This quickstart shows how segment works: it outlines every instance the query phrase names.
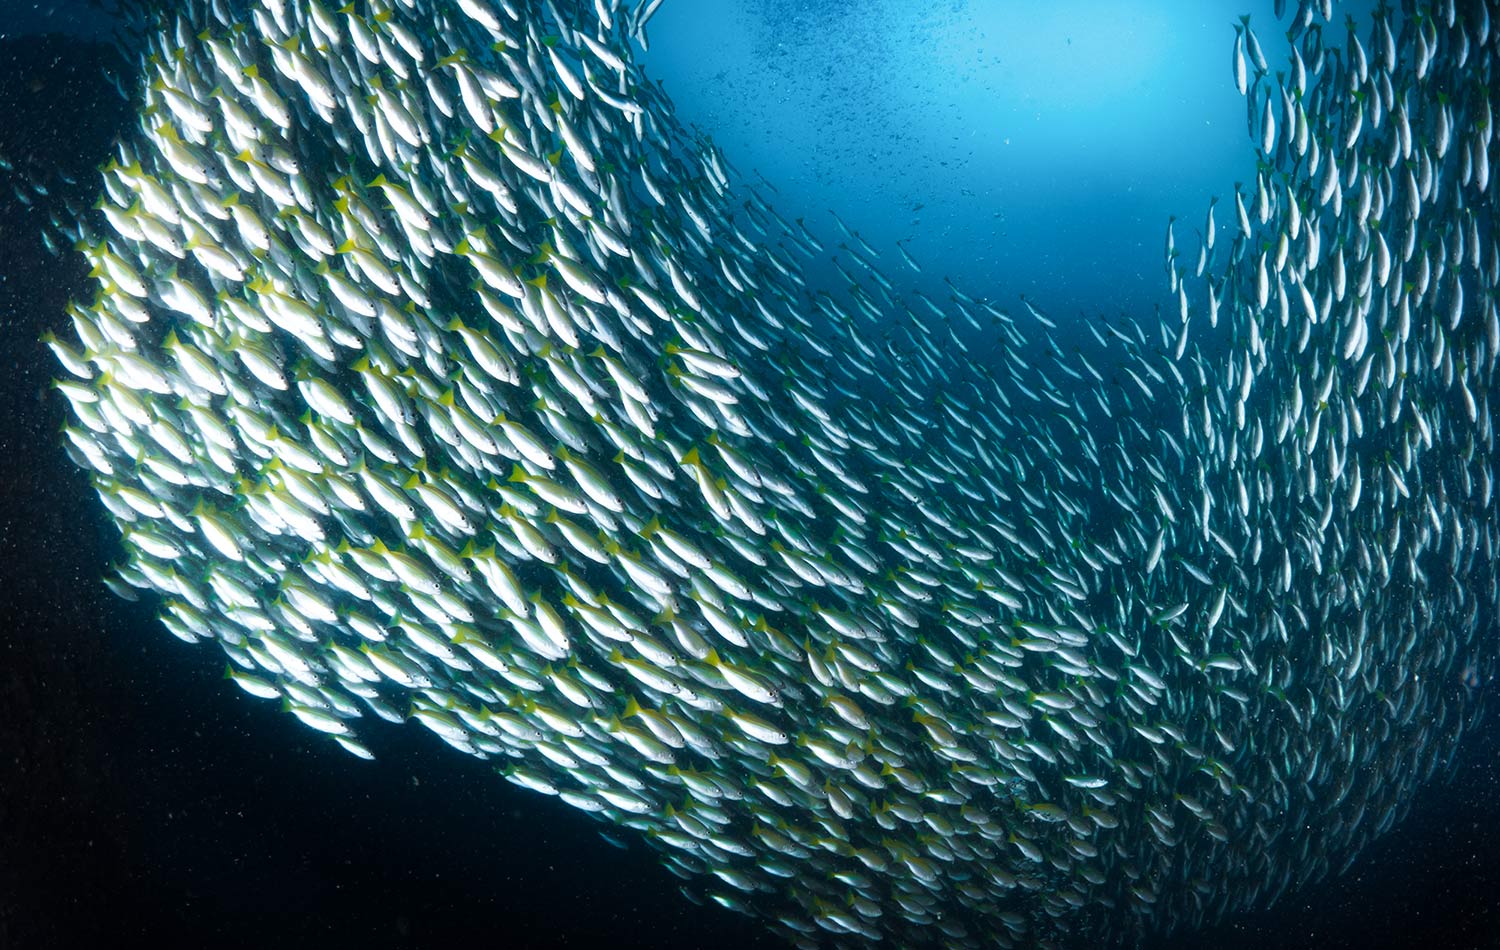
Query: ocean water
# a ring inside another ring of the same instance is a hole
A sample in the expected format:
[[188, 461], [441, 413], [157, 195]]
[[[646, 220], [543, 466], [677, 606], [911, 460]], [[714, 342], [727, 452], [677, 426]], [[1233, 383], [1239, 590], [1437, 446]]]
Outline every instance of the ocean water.
[[[1067, 315], [1149, 311], [1163, 299], [1162, 245], [1167, 218], [1177, 215], [1190, 235], [1209, 196], [1227, 194], [1235, 182], [1253, 180], [1255, 156], [1246, 146], [1245, 104], [1229, 77], [1224, 33], [1245, 9], [1233, 4], [1061, 4], [1040, 10], [1006, 3], [879, 3], [717, 2], [663, 7], [645, 65], [663, 81], [685, 119], [707, 130], [747, 176], [763, 175], [779, 189], [777, 206], [826, 228], [834, 210], [882, 251], [901, 241], [925, 268], [914, 285], [945, 297], [944, 275], [965, 287], [1005, 288], [1007, 296], [1027, 294]], [[1285, 37], [1265, 37], [1268, 58], [1285, 54]], [[1349, 12], [1367, 16], [1372, 4], [1354, 4]]]
[[[155, 594], [130, 603], [110, 595], [100, 579], [132, 555], [90, 481], [61, 448], [68, 404], [48, 383], [61, 372], [40, 336], [69, 334], [68, 300], [90, 300], [95, 288], [82, 253], [42, 245], [90, 213], [113, 141], [132, 131], [143, 72], [139, 59], [106, 43], [116, 19], [97, 8], [0, 4], [0, 154], [10, 165], [0, 203], [0, 313], [5, 314], [4, 552], [0, 751], [15, 764], [0, 793], [0, 946], [59, 946], [138, 942], [422, 947], [479, 937], [512, 946], [787, 946], [761, 920], [722, 909], [666, 870], [643, 835], [496, 778], [494, 763], [458, 755], [425, 730], [370, 721], [358, 733], [377, 759], [370, 764], [221, 678], [224, 656], [211, 644], [187, 645], [164, 634]], [[675, 107], [677, 120], [712, 140], [734, 171], [789, 222], [801, 218], [832, 252], [804, 264], [810, 284], [840, 290], [850, 238], [830, 211], [880, 255], [880, 267], [898, 289], [947, 304], [955, 288], [1021, 319], [1028, 300], [1057, 327], [1027, 324], [1029, 360], [1090, 346], [1087, 328], [1177, 318], [1163, 251], [1168, 219], [1189, 266], [1209, 198], [1218, 197], [1220, 241], [1232, 238], [1234, 187], [1256, 178], [1255, 126], [1233, 82], [1230, 52], [1243, 4], [1060, 4], [1043, 11], [976, 0], [930, 4], [665, 0], [637, 61]], [[1413, 780], [1399, 817], [1342, 872], [1196, 930], [1185, 918], [1105, 940], [1149, 946], [1492, 946], [1500, 942], [1496, 752], [1494, 719], [1477, 717], [1431, 779]], [[1456, 580], [1480, 604], [1464, 662], [1440, 664], [1442, 694], [1480, 710], [1495, 687], [1493, 569], [1483, 556]], [[1273, 62], [1290, 52], [1268, 4], [1248, 11]], [[1377, 717], [1362, 716], [1347, 743], [1376, 744]], [[1179, 405], [1138, 406], [1140, 420], [1177, 420]], [[1493, 507], [1466, 529], [1493, 538]], [[1352, 779], [1367, 782], [1388, 756], [1374, 755]], [[1055, 457], [1077, 466], [1088, 453], [1068, 444]], [[1464, 443], [1441, 444], [1434, 459], [1465, 455]], [[1368, 23], [1373, 3], [1337, 8]], [[1200, 345], [1209, 355], [1235, 343], [1209, 336]], [[1094, 483], [1075, 497], [1103, 497], [1109, 486]], [[901, 261], [897, 241], [922, 271]]]

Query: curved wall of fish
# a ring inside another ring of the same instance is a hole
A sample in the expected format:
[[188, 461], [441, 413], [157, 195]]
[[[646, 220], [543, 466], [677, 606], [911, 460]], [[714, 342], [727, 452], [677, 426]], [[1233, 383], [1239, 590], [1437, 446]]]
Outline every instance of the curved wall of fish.
[[[1236, 28], [1232, 61], [1260, 162], [1257, 178], [1208, 209], [1201, 245], [1184, 251], [1168, 233], [1165, 317], [1059, 326], [1029, 301], [1015, 309], [953, 289], [947, 302], [901, 290], [883, 255], [846, 229], [833, 244], [780, 217], [709, 144], [681, 125], [631, 55], [661, 0], [362, 0], [340, 10], [314, 0], [224, 1], [157, 18], [147, 38], [138, 123], [103, 172], [102, 214], [81, 223], [98, 293], [72, 311], [75, 339], [52, 342], [72, 412], [65, 442], [118, 522], [129, 557], [111, 586], [156, 592], [170, 632], [224, 649], [230, 677], [363, 757], [369, 719], [414, 720], [511, 780], [640, 833], [694, 892], [762, 918], [796, 944], [995, 946], [1130, 940], [1258, 905], [1346, 866], [1394, 822], [1482, 714], [1471, 681], [1494, 671], [1494, 423], [1488, 402], [1500, 340], [1492, 153], [1497, 34], [1481, 4], [1420, 3], [1345, 27], [1326, 3], [1304, 3], [1291, 18], [1292, 57], [1273, 68], [1247, 22]], [[847, 283], [826, 291], [808, 284], [806, 265], [828, 254]]]

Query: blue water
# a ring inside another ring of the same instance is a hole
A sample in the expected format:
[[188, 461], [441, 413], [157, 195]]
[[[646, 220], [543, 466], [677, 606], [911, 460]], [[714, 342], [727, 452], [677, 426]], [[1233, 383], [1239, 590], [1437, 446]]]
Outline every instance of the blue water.
[[[108, 42], [114, 28], [114, 20], [100, 9], [100, 2], [87, 3], [82, 0], [0, 0], [0, 40], [49, 33], [65, 34], [78, 40]], [[108, 4], [105, 9], [112, 9], [114, 4]]]
[[[837, 236], [830, 208], [884, 255], [886, 274], [946, 299], [945, 274], [970, 294], [1011, 302], [1024, 293], [1055, 314], [1150, 313], [1166, 288], [1163, 254], [1167, 220], [1176, 214], [1178, 248], [1195, 248], [1211, 195], [1229, 201], [1235, 182], [1254, 180], [1255, 158], [1247, 129], [1245, 100], [1235, 90], [1230, 60], [1236, 22], [1247, 12], [1274, 70], [1289, 50], [1273, 24], [1272, 3], [1166, 0], [1121, 4], [1098, 0], [1053, 4], [968, 0], [922, 3], [905, 0], [698, 0], [665, 3], [652, 23], [646, 70], [664, 83], [682, 118], [709, 134], [746, 176], [763, 175], [780, 193], [765, 192], [786, 217], [804, 216], [821, 236]], [[899, 261], [894, 243], [901, 240], [924, 270], [920, 276]], [[1343, 4], [1363, 25], [1374, 2]], [[1219, 209], [1218, 228], [1232, 223], [1232, 203]]]

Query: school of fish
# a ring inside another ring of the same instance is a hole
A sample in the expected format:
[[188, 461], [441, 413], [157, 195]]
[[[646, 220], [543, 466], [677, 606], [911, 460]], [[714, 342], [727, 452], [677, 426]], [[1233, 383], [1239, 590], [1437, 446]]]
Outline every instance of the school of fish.
[[[1257, 175], [1208, 207], [1195, 245], [1167, 230], [1162, 312], [1064, 324], [1027, 299], [1011, 307], [952, 288], [947, 301], [902, 288], [912, 258], [872, 247], [835, 217], [832, 239], [780, 216], [644, 77], [634, 57], [662, 0], [196, 0], [154, 20], [144, 43], [137, 121], [103, 169], [99, 209], [76, 224], [96, 293], [71, 308], [72, 337], [50, 340], [71, 414], [63, 442], [119, 525], [128, 557], [107, 583], [127, 598], [152, 591], [170, 633], [223, 648], [229, 679], [364, 758], [371, 720], [414, 721], [514, 782], [638, 833], [697, 897], [758, 917], [797, 947], [1126, 945], [1244, 911], [1349, 867], [1445, 766], [1484, 711], [1479, 682], [1495, 673], [1496, 545], [1491, 394], [1500, 339], [1492, 89], [1500, 88], [1493, 4], [1414, 0], [1339, 24], [1331, 0], [1305, 0], [1277, 25], [1292, 41], [1287, 63], [1268, 63], [1248, 18], [1234, 27], [1232, 77], [1245, 100]], [[825, 288], [806, 277], [813, 262], [842, 278]]]

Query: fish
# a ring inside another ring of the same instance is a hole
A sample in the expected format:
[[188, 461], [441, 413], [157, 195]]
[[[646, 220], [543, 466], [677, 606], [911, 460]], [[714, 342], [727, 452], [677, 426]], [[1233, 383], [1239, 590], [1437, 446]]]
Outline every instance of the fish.
[[1069, 325], [1026, 295], [1020, 322], [992, 295], [921, 296], [835, 213], [836, 236], [788, 220], [706, 140], [684, 126], [636, 56], [662, 0], [379, 0], [345, 7], [227, 2], [141, 10], [139, 115], [100, 172], [98, 204], [59, 229], [91, 265], [92, 291], [50, 340], [69, 417], [63, 443], [118, 526], [125, 557], [109, 587], [154, 601], [170, 634], [224, 651], [229, 679], [365, 760], [376, 721], [418, 722], [454, 749], [654, 850], [693, 896], [753, 917], [795, 947], [1130, 945], [1262, 907], [1354, 866], [1484, 719], [1499, 596], [1491, 407], [1500, 332], [1491, 103], [1498, 59], [1486, 10], [1435, 0], [1398, 23], [1386, 6], [1336, 54], [1331, 4], [1303, 1], [1289, 19], [1290, 66], [1273, 72], [1247, 18], [1234, 28], [1232, 80], [1247, 104], [1256, 181], [1233, 184], [1236, 226], [1216, 236], [1211, 198], [1196, 255], [1167, 235], [1163, 308]]

